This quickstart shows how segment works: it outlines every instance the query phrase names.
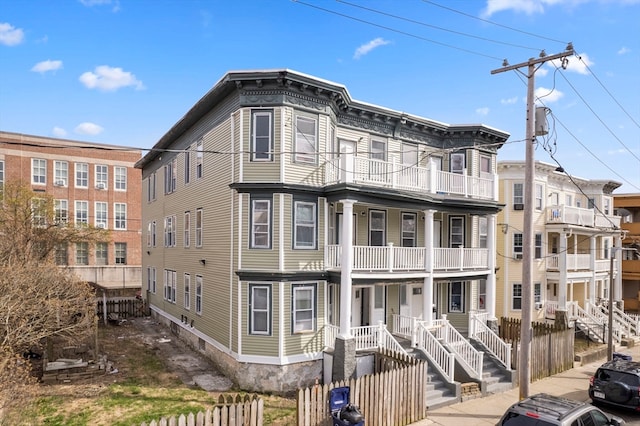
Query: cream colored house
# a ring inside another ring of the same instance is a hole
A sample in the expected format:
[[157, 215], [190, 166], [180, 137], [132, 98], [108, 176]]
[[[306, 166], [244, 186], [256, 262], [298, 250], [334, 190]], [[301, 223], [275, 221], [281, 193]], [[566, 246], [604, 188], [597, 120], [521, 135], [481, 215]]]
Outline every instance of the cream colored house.
[[184, 115], [137, 165], [143, 172], [144, 295], [155, 317], [209, 356], [244, 389], [281, 392], [316, 382], [367, 373], [366, 354], [381, 346], [404, 352], [403, 342], [422, 349], [448, 383], [454, 383], [454, 361], [462, 363], [469, 376], [482, 381], [482, 352], [472, 348], [456, 354], [445, 349], [433, 326], [457, 339], [494, 319], [496, 219], [499, 210], [496, 153], [510, 135], [485, 125], [451, 125], [353, 100], [344, 86], [286, 69], [229, 72]]
[[[533, 256], [532, 263], [533, 321], [554, 321], [558, 311], [567, 312], [570, 323], [575, 321], [578, 328], [583, 328], [595, 338], [603, 339], [603, 325], [606, 321], [606, 304], [612, 287], [615, 302], [621, 301], [621, 282], [618, 270], [620, 251], [614, 248], [621, 246], [620, 217], [614, 214], [613, 191], [622, 184], [605, 180], [589, 180], [570, 176], [556, 166], [537, 161], [534, 167], [535, 178], [533, 197]], [[525, 161], [500, 161], [498, 165], [500, 201], [506, 206], [498, 215], [497, 268], [498, 290], [496, 300], [496, 312], [497, 316], [520, 317], [522, 306], [523, 221], [524, 215]], [[610, 276], [612, 252], [615, 258], [613, 283]]]

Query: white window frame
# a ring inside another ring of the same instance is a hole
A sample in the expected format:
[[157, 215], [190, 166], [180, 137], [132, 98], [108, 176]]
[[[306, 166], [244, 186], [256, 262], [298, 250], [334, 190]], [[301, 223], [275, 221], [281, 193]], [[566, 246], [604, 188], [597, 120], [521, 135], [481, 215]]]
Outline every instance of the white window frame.
[[90, 223], [88, 222], [89, 212], [89, 205], [88, 201], [82, 200], [76, 200], [74, 204], [74, 216], [75, 220], [74, 222], [76, 226], [86, 226]]
[[466, 157], [465, 153], [450, 153], [450, 172], [457, 174], [464, 174]]
[[[271, 335], [271, 310], [272, 300], [271, 295], [272, 289], [271, 285], [265, 284], [249, 284], [249, 334], [254, 335]], [[257, 316], [264, 317], [264, 328], [258, 329], [255, 324], [259, 323]], [[259, 293], [264, 293], [265, 306], [259, 305], [258, 300], [262, 301], [262, 298], [258, 299]]]
[[[318, 122], [316, 118], [300, 115], [295, 116], [295, 127], [294, 156], [293, 158], [295, 163], [308, 164], [317, 165], [317, 146]], [[306, 132], [306, 127], [310, 127], [313, 124], [313, 134]]]
[[523, 237], [523, 233], [517, 232], [513, 233], [512, 246], [514, 256], [517, 254], [523, 255], [523, 246], [524, 242]]
[[[252, 110], [251, 125], [251, 161], [260, 162], [269, 162], [273, 161], [273, 126], [273, 110]], [[258, 130], [266, 130], [266, 134], [258, 134]], [[266, 118], [267, 124], [267, 128], [263, 129], [264, 124], [263, 120]]]
[[[374, 246], [383, 246], [387, 245], [387, 218], [385, 210], [375, 210], [371, 209], [373, 210], [369, 210], [369, 219], [368, 224], [369, 228], [368, 233], [369, 245]], [[374, 244], [374, 235], [380, 235], [380, 244]], [[379, 220], [381, 218], [381, 226], [376, 226], [376, 224]], [[380, 216], [377, 218], [374, 216]]]
[[157, 243], [157, 223], [155, 220], [151, 222], [152, 224], [151, 230], [152, 240], [152, 247], [156, 247]]
[[175, 247], [176, 243], [175, 232], [176, 215], [171, 215], [166, 217], [165, 216], [164, 225], [164, 247]]
[[[402, 212], [401, 217], [401, 247], [416, 247], [417, 243], [417, 214], [414, 212]], [[412, 229], [407, 228], [412, 223]]]
[[[127, 263], [128, 248], [126, 242], [114, 242], [114, 263], [120, 265], [126, 265]], [[119, 261], [119, 259], [123, 259], [125, 261]]]
[[251, 201], [251, 222], [250, 248], [265, 249], [271, 248], [271, 200], [267, 199], [255, 199]]
[[535, 210], [540, 211], [543, 209], [543, 185], [541, 184], [536, 183], [535, 186]]
[[190, 305], [191, 283], [191, 275], [188, 273], [184, 273], [183, 282], [183, 305], [186, 310], [190, 310]]
[[69, 167], [67, 161], [63, 161], [55, 160], [54, 163], [54, 186], [68, 187], [68, 177]]
[[[316, 328], [316, 284], [305, 284], [301, 283], [292, 285], [291, 313], [292, 319], [292, 334], [297, 334], [314, 332]], [[305, 300], [310, 300], [310, 306], [304, 306], [298, 307], [298, 302], [301, 302]], [[310, 313], [310, 318], [300, 318], [302, 313]], [[299, 300], [302, 295], [310, 292], [310, 297]]]
[[95, 219], [94, 226], [98, 228], [108, 229], [108, 203], [104, 202], [96, 201], [94, 204], [94, 217]]
[[77, 242], [75, 246], [76, 250], [75, 257], [75, 265], [89, 265], [89, 246], [88, 242]]
[[151, 267], [152, 269], [152, 279], [151, 283], [152, 287], [151, 288], [151, 292], [154, 294], [156, 294], [157, 288], [157, 271], [155, 267]]
[[517, 183], [513, 183], [513, 206], [520, 205], [524, 206], [524, 183], [520, 182], [515, 182]]
[[195, 243], [197, 248], [203, 247], [203, 225], [204, 227], [203, 208], [198, 208], [196, 209], [195, 232], [195, 239], [196, 239]]
[[103, 190], [108, 190], [108, 166], [104, 164], [96, 164], [94, 168], [94, 173], [95, 185], [96, 189]]
[[196, 314], [201, 315], [203, 311], [203, 296], [202, 298], [203, 290], [203, 279], [202, 275], [196, 275], [196, 281], [195, 306]]
[[190, 247], [190, 228], [191, 224], [190, 215], [190, 211], [185, 211], [184, 213], [183, 228], [183, 245], [186, 249]]
[[535, 284], [534, 282], [534, 289], [533, 295], [534, 299], [534, 303], [540, 303], [542, 300], [542, 285], [540, 282], [536, 282]]
[[164, 194], [170, 194], [176, 191], [177, 185], [177, 178], [176, 173], [177, 171], [176, 160], [175, 158], [164, 166]]
[[114, 189], [117, 191], [127, 191], [127, 167], [121, 166], [114, 166]]
[[203, 177], [203, 166], [204, 168], [203, 160], [204, 158], [203, 140], [201, 139], [196, 142], [196, 165], [195, 163], [196, 171], [196, 179], [202, 179]]
[[[465, 313], [465, 281], [454, 281], [449, 283], [448, 288], [448, 312], [459, 313]], [[460, 286], [460, 293], [454, 293], [454, 286], [458, 285]], [[458, 307], [454, 303], [454, 297], [458, 298], [459, 296], [460, 302]]]
[[465, 246], [465, 216], [450, 216], [449, 221], [449, 244], [450, 248], [459, 248]]
[[479, 279], [478, 282], [478, 304], [477, 309], [480, 310], [486, 310], [486, 300], [487, 280], [485, 279]]
[[418, 145], [411, 143], [402, 143], [401, 148], [402, 149], [401, 156], [402, 156], [401, 161], [404, 167], [419, 167], [419, 154]]
[[77, 162], [74, 164], [75, 188], [88, 188], [89, 182], [89, 163]]
[[95, 247], [95, 261], [96, 265], [108, 265], [108, 242], [96, 242]]
[[[511, 287], [511, 311], [520, 311], [522, 308], [523, 297], [522, 284], [520, 283], [513, 283]], [[518, 299], [520, 307], [516, 307], [516, 303]]]
[[119, 230], [127, 230], [127, 203], [114, 203], [114, 229]]
[[[312, 250], [317, 248], [317, 206], [315, 202], [299, 201], [294, 201], [294, 249], [303, 249]], [[302, 233], [302, 229], [311, 230], [311, 240], [301, 240], [306, 233]], [[310, 208], [311, 210], [312, 218], [309, 219], [301, 217], [301, 213]]]
[[370, 144], [370, 153], [369, 158], [373, 160], [383, 161], [387, 161], [387, 143], [385, 140], [377, 139], [371, 139]]
[[69, 218], [69, 211], [68, 200], [64, 199], [54, 199], [54, 220], [56, 224], [64, 224], [64, 225], [68, 224]]
[[35, 185], [46, 185], [47, 165], [47, 160], [43, 159], [36, 158], [32, 158], [31, 162], [32, 166], [31, 179], [31, 183]]
[[173, 270], [165, 269], [164, 272], [164, 294], [163, 296], [165, 300], [171, 303], [176, 303], [176, 290], [177, 272]]
[[189, 147], [184, 153], [184, 162], [183, 166], [184, 168], [184, 184], [187, 185], [190, 183], [191, 179], [191, 147]]
[[488, 218], [485, 216], [478, 216], [478, 239], [479, 248], [487, 248], [488, 234]]

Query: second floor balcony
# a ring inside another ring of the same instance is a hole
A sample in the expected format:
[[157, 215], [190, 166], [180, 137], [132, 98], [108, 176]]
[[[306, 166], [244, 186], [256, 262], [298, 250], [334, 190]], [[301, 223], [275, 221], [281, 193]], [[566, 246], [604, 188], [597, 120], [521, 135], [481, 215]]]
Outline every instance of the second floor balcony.
[[594, 209], [589, 209], [563, 205], [549, 206], [546, 209], [546, 224], [565, 224], [589, 227], [608, 228], [620, 228], [621, 216], [605, 215]]
[[359, 157], [349, 154], [344, 154], [340, 157], [329, 160], [325, 163], [325, 184], [352, 183], [403, 190], [435, 195], [444, 194], [480, 199], [497, 201], [497, 175], [488, 174], [484, 177], [469, 176], [465, 168], [462, 173], [452, 173], [439, 170], [434, 166], [430, 167], [410, 166], [399, 163]]
[[[353, 246], [353, 271], [386, 272], [392, 273], [396, 272], [427, 271], [427, 247], [396, 247], [389, 245], [387, 246]], [[484, 248], [433, 248], [433, 272], [461, 272], [487, 270], [488, 266], [488, 250]], [[325, 269], [334, 270], [341, 268], [342, 245], [326, 245], [325, 250]]]
[[[566, 271], [587, 271], [592, 269], [591, 264], [591, 254], [566, 254]], [[550, 271], [559, 271], [560, 255], [558, 254], [547, 256], [546, 261], [546, 269]], [[610, 259], [597, 259], [594, 261], [595, 272], [605, 272], [610, 271]]]

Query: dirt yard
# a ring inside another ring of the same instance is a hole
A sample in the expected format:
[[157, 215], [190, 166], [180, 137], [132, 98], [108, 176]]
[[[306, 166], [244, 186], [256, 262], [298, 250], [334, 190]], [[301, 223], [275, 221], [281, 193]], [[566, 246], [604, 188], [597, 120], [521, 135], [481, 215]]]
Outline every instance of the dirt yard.
[[[49, 425], [80, 426], [89, 425], [130, 426], [170, 416], [205, 410], [215, 404], [219, 395], [239, 393], [228, 379], [218, 373], [210, 361], [190, 349], [171, 334], [169, 330], [148, 318], [139, 318], [116, 325], [99, 326], [100, 353], [106, 355], [111, 369], [108, 373], [68, 384], [39, 385], [36, 403], [27, 409], [22, 408], [9, 425]], [[261, 394], [265, 402], [265, 425], [295, 425], [295, 400]], [[194, 378], [206, 377], [205, 391]]]

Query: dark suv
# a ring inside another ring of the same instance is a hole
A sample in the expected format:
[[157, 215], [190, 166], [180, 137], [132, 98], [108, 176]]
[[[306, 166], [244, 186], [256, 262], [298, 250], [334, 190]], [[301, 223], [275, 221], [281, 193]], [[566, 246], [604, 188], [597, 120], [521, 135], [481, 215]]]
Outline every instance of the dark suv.
[[529, 397], [512, 405], [505, 413], [496, 426], [551, 426], [555, 425], [570, 426], [578, 426], [625, 425], [624, 420], [606, 414], [596, 407], [588, 403], [541, 393]]
[[594, 404], [605, 404], [622, 408], [629, 408], [640, 412], [640, 362], [618, 359], [614, 359], [603, 364], [596, 371], [595, 375], [591, 378], [588, 393]]

